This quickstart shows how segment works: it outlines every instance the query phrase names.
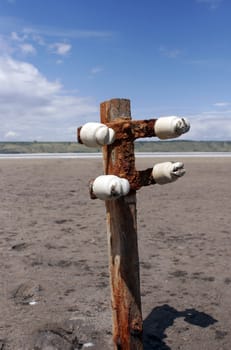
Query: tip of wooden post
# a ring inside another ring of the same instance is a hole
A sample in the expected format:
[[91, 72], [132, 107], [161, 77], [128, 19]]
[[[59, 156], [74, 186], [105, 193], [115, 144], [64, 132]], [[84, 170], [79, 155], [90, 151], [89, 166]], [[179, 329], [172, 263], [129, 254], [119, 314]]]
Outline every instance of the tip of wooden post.
[[130, 99], [126, 98], [113, 98], [102, 102], [101, 104], [108, 103], [114, 103], [122, 101], [127, 102], [131, 103], [130, 102]]
[[131, 114], [130, 101], [129, 99], [121, 98], [114, 98], [107, 101], [101, 103], [100, 106], [101, 122], [104, 123], [112, 121], [120, 117], [126, 117], [124, 116], [131, 118]]

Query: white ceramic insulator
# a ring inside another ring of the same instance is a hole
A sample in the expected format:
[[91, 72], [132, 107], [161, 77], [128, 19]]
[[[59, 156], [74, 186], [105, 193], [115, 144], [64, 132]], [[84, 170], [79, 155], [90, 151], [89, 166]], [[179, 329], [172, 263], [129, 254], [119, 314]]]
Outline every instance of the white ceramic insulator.
[[157, 184], [161, 184], [159, 185], [170, 183], [177, 180], [177, 179], [185, 174], [185, 171], [183, 163], [179, 162], [162, 162], [164, 163], [159, 163], [154, 166], [153, 168], [152, 175]]
[[119, 197], [127, 195], [130, 190], [130, 185], [127, 179], [121, 178], [114, 175], [101, 175], [95, 179], [92, 185], [92, 190], [95, 196], [100, 199], [105, 200], [111, 200], [119, 198]]
[[160, 139], [167, 139], [179, 137], [181, 135], [189, 131], [190, 127], [190, 123], [189, 122], [186, 118], [182, 118], [175, 116], [170, 116], [168, 117], [162, 117], [158, 119], [155, 123], [154, 127], [155, 135]]
[[105, 145], [113, 143], [115, 138], [115, 131], [112, 129], [101, 123], [90, 122], [83, 125], [83, 126], [80, 131], [80, 138], [83, 144], [89, 147], [96, 147]]

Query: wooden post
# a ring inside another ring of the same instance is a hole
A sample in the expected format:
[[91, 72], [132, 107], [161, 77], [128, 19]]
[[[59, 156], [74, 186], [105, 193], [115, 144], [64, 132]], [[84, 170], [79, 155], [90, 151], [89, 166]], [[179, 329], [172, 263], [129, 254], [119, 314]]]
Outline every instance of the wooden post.
[[[109, 253], [109, 263], [111, 287], [112, 310], [113, 316], [113, 333], [114, 349], [131, 350], [142, 350], [142, 319], [140, 289], [139, 264], [137, 237], [136, 196], [136, 191], [132, 190], [128, 195], [112, 201], [109, 200], [105, 201], [107, 216], [107, 229]], [[113, 174], [124, 178], [131, 178], [135, 172], [134, 138], [130, 139], [116, 139], [112, 145], [103, 146], [104, 168], [104, 173], [107, 175]], [[122, 121], [126, 129], [126, 121], [131, 121], [130, 101], [125, 99], [115, 99], [101, 103], [100, 107], [101, 115], [101, 123], [108, 124], [115, 121]]]
[[[134, 141], [139, 138], [148, 137], [158, 137], [162, 139], [175, 138], [188, 131], [191, 126], [186, 118], [173, 117], [134, 121], [131, 118], [130, 101], [126, 99], [113, 99], [100, 104], [101, 123], [88, 123], [78, 129], [77, 133], [78, 141], [90, 147], [102, 145], [104, 161], [104, 179], [100, 176], [90, 183], [90, 195], [92, 199], [101, 198], [105, 201], [107, 216], [107, 229], [109, 253], [109, 261], [113, 320], [113, 332], [114, 350], [142, 350], [142, 316], [140, 291], [139, 260], [137, 238], [136, 191], [142, 187], [157, 183], [162, 184], [173, 182], [185, 174], [184, 165], [180, 162], [164, 162], [142, 171], [137, 171], [135, 167]], [[115, 192], [115, 183], [110, 189], [106, 180], [112, 176], [121, 181], [127, 181], [127, 191]], [[96, 188], [97, 179], [101, 179]]]

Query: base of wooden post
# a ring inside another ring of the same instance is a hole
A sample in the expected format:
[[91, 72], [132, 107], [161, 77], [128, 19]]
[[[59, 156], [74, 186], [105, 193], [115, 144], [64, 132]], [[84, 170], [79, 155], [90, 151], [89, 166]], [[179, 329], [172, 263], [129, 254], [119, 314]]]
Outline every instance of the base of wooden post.
[[140, 287], [139, 264], [136, 223], [136, 195], [134, 194], [113, 201], [106, 201], [107, 215], [107, 228], [109, 248], [109, 264], [111, 284], [112, 311], [113, 313], [113, 336], [115, 349], [143, 349], [142, 344], [142, 317], [141, 308]]

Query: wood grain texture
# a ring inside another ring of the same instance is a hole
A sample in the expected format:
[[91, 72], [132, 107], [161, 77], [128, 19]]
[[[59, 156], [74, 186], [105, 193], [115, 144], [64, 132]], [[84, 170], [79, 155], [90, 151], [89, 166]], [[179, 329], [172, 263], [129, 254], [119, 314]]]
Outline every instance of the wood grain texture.
[[[113, 333], [114, 349], [133, 350], [142, 350], [142, 319], [140, 289], [139, 262], [137, 238], [136, 194], [135, 189], [126, 196], [112, 201], [105, 201], [107, 214], [107, 227], [109, 254], [109, 262], [113, 320]], [[133, 138], [118, 138], [113, 144], [103, 147], [104, 167], [105, 174], [114, 174], [121, 177], [130, 178], [136, 173], [135, 165], [134, 146]], [[101, 122], [105, 124], [112, 122], [119, 122], [123, 121], [129, 125], [131, 118], [130, 105], [130, 101], [125, 99], [115, 99], [101, 103]]]

